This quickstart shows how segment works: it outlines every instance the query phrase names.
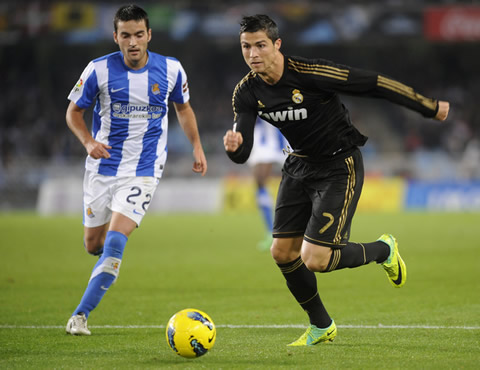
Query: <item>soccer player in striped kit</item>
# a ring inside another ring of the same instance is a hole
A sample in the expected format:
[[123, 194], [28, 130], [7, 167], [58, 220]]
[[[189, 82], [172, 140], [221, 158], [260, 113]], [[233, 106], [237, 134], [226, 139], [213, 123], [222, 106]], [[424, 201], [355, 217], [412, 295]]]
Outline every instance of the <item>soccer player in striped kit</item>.
[[[93, 270], [83, 297], [67, 323], [66, 332], [73, 335], [91, 335], [87, 325], [87, 319], [92, 310], [98, 305], [105, 293], [118, 276], [124, 249], [129, 236], [139, 225], [149, 206], [164, 168], [167, 155], [168, 103], [172, 101], [180, 125], [193, 147], [193, 171], [204, 176], [207, 170], [207, 163], [201, 143], [194, 112], [189, 103], [189, 91], [186, 73], [178, 60], [152, 52], [147, 49], [152, 36], [147, 13], [135, 4], [120, 7], [114, 17], [114, 41], [118, 44], [120, 51], [95, 59], [88, 64], [68, 97], [70, 101], [66, 115], [68, 126], [88, 152], [84, 181], [84, 244], [88, 253], [101, 256]], [[94, 103], [92, 130], [88, 130], [84, 118], [84, 111]]]
[[375, 262], [383, 267], [391, 284], [398, 289], [405, 284], [407, 273], [406, 266], [399, 253], [397, 240], [391, 234], [383, 234], [375, 241], [367, 243], [349, 242], [351, 224], [362, 189], [364, 173], [362, 156], [359, 148], [368, 140], [352, 124], [348, 111], [339, 97], [339, 93], [385, 99], [413, 110], [429, 118], [443, 121], [448, 117], [449, 103], [425, 97], [402, 83], [382, 74], [341, 65], [322, 59], [310, 59], [294, 56], [283, 55], [277, 25], [266, 15], [243, 17], [240, 30], [240, 42], [244, 60], [251, 70], [236, 86], [233, 93], [234, 127], [224, 135], [224, 147], [229, 158], [236, 163], [243, 163], [248, 159], [253, 143], [255, 121], [258, 116], [280, 129], [293, 149], [285, 162], [276, 203], [271, 253], [285, 279], [290, 292], [309, 316], [310, 326], [291, 346], [304, 346], [333, 341], [337, 333], [336, 325], [324, 306], [318, 292], [315, 271], [324, 273], [346, 268], [353, 268]]

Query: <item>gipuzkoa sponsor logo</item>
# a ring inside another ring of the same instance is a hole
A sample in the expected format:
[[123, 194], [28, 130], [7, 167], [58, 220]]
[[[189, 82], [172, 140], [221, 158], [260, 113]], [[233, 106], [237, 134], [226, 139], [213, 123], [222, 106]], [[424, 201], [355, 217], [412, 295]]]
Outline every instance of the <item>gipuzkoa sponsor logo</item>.
[[119, 118], [129, 118], [127, 119], [136, 118], [152, 119], [161, 118], [164, 114], [164, 108], [160, 106], [142, 105], [125, 104], [119, 103], [112, 104], [113, 116]]

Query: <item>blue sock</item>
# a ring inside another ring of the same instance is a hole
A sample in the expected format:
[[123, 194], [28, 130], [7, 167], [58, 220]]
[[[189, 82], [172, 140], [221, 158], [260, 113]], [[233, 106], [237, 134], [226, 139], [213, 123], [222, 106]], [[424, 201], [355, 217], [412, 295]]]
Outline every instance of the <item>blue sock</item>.
[[271, 232], [273, 228], [273, 220], [272, 201], [271, 197], [266, 187], [258, 187], [256, 195], [257, 204], [262, 213], [263, 218], [266, 226], [269, 232]]
[[119, 270], [124, 249], [128, 239], [124, 234], [114, 231], [108, 231], [106, 237], [103, 254], [94, 267], [89, 283], [79, 305], [74, 312], [73, 315], [77, 315], [78, 313], [83, 312], [87, 318], [90, 313], [99, 303], [106, 292], [118, 275]]

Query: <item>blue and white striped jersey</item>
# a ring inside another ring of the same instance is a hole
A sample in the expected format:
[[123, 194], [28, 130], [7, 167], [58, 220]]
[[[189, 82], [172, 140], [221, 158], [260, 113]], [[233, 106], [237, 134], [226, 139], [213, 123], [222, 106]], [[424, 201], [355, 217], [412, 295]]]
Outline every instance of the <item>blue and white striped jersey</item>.
[[254, 143], [247, 163], [253, 166], [260, 163], [276, 163], [283, 164], [286, 158], [284, 151], [290, 145], [282, 134], [279, 129], [259, 117], [257, 117], [254, 130]]
[[110, 158], [95, 159], [89, 156], [86, 160], [86, 169], [107, 176], [148, 176], [161, 177], [167, 155], [168, 109], [168, 102], [185, 103], [190, 99], [186, 73], [178, 60], [148, 51], [148, 62], [141, 70], [132, 70], [125, 65], [122, 53], [119, 51], [91, 61], [84, 70], [79, 80], [67, 97], [81, 108], [88, 108], [96, 100], [93, 113], [92, 136], [99, 142], [110, 145]]

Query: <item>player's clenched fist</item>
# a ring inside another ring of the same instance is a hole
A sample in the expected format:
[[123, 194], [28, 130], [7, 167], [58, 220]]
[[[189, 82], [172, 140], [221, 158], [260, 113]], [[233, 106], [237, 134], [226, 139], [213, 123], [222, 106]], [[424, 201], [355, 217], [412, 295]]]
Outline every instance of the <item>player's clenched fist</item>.
[[438, 109], [435, 119], [442, 121], [446, 120], [447, 116], [448, 118], [449, 108], [449, 103], [445, 101], [439, 101], [438, 104]]
[[223, 138], [225, 150], [229, 152], [235, 152], [243, 142], [243, 138], [240, 132], [235, 132], [231, 130], [228, 130]]

